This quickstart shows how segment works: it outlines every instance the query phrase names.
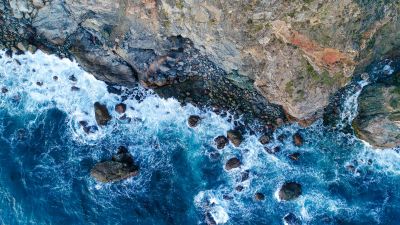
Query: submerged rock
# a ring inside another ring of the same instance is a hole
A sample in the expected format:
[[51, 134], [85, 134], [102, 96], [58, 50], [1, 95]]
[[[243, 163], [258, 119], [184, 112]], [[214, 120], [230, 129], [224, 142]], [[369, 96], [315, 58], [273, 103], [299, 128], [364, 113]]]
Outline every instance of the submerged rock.
[[357, 137], [366, 141], [376, 148], [392, 148], [400, 146], [400, 72], [391, 78], [379, 83], [366, 86], [361, 93], [358, 100], [359, 105], [358, 108], [358, 116], [354, 119], [352, 124]]
[[270, 141], [270, 139], [268, 135], [263, 135], [259, 138], [259, 142], [264, 145], [269, 143]]
[[300, 156], [300, 153], [296, 152], [294, 153], [288, 155], [288, 156], [291, 160], [295, 161], [299, 160]]
[[2, 93], [4, 94], [8, 92], [8, 89], [6, 87], [2, 87], [1, 90]]
[[120, 114], [126, 113], [125, 112], [127, 107], [126, 104], [122, 103], [120, 103], [115, 106], [115, 111], [119, 113]]
[[232, 144], [236, 147], [239, 147], [243, 140], [243, 137], [240, 131], [235, 129], [233, 130], [229, 130], [227, 133], [227, 137]]
[[292, 200], [298, 197], [302, 194], [302, 188], [300, 184], [295, 182], [288, 182], [284, 184], [283, 184], [278, 193], [278, 196], [280, 200], [287, 201]]
[[106, 105], [103, 105], [98, 102], [97, 101], [94, 105], [95, 111], [95, 118], [98, 125], [103, 126], [107, 125], [107, 124], [112, 118], [109, 113], [107, 108]]
[[112, 160], [98, 163], [92, 168], [91, 172], [91, 176], [95, 178], [98, 182], [113, 182], [125, 179], [134, 176], [138, 175], [139, 171], [139, 167], [134, 164], [132, 155], [128, 152], [127, 148], [120, 146], [117, 154], [113, 155]]
[[293, 141], [294, 145], [298, 147], [302, 146], [304, 141], [302, 135], [301, 137], [300, 132], [299, 134], [298, 132], [294, 134], [293, 137]]
[[200, 117], [200, 116], [195, 115], [191, 115], [188, 119], [188, 123], [190, 127], [196, 127], [198, 124], [201, 118]]
[[290, 213], [286, 214], [283, 218], [284, 224], [287, 225], [301, 225], [301, 223], [300, 219], [298, 219], [293, 213]]
[[221, 136], [216, 137], [214, 140], [215, 143], [217, 147], [217, 149], [223, 149], [229, 141], [226, 137], [221, 135]]
[[261, 201], [265, 200], [265, 198], [264, 194], [263, 194], [259, 192], [257, 192], [256, 194], [255, 192], [254, 198], [259, 201]]
[[226, 162], [225, 167], [225, 169], [228, 170], [230, 170], [240, 167], [241, 163], [239, 159], [235, 157], [230, 159]]

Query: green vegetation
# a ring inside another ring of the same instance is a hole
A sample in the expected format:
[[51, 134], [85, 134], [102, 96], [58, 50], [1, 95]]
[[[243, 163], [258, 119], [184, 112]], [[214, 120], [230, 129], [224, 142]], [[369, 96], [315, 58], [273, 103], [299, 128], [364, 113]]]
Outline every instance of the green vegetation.
[[294, 90], [294, 81], [293, 80], [289, 81], [288, 83], [286, 83], [285, 87], [285, 91], [292, 97]]
[[176, 5], [177, 8], [179, 9], [183, 9], [184, 5], [184, 0], [177, 0]]

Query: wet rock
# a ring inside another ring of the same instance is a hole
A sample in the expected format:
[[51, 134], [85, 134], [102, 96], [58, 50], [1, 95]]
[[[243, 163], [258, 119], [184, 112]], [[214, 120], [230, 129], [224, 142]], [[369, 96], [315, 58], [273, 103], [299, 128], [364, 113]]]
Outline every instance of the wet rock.
[[278, 141], [283, 142], [284, 142], [284, 141], [287, 137], [287, 135], [286, 134], [282, 134], [278, 136], [277, 139]]
[[368, 143], [377, 148], [394, 148], [400, 146], [400, 127], [399, 123], [400, 119], [400, 73], [398, 73], [389, 78], [374, 84], [366, 86], [362, 91], [358, 99], [358, 115], [353, 121], [352, 125], [356, 135], [361, 139], [368, 142]]
[[302, 194], [302, 188], [300, 184], [295, 182], [288, 182], [284, 184], [283, 184], [279, 191], [278, 195], [280, 200], [287, 201], [293, 200], [294, 199], [298, 197]]
[[241, 182], [243, 182], [249, 179], [250, 175], [250, 173], [247, 169], [246, 171], [242, 172], [241, 177]]
[[216, 137], [214, 140], [215, 143], [217, 147], [217, 149], [223, 149], [228, 142], [229, 141], [226, 137], [221, 135], [221, 136]]
[[244, 188], [244, 187], [240, 185], [236, 187], [235, 190], [239, 192], [241, 192]]
[[299, 160], [300, 155], [301, 154], [297, 152], [295, 153], [289, 154], [288, 156], [291, 160], [295, 161]]
[[259, 142], [264, 145], [269, 143], [270, 141], [270, 139], [268, 135], [263, 135], [259, 138]]
[[217, 225], [216, 221], [214, 219], [211, 214], [212, 213], [207, 212], [205, 216], [205, 221], [207, 225]]
[[236, 147], [239, 147], [243, 140], [243, 137], [240, 131], [235, 129], [236, 130], [229, 130], [227, 133], [227, 137], [232, 144]]
[[71, 81], [76, 82], [77, 80], [77, 78], [73, 75], [71, 75], [71, 77], [70, 75], [68, 79]]
[[107, 125], [107, 124], [111, 119], [112, 118], [109, 113], [107, 108], [106, 105], [103, 105], [98, 102], [97, 101], [94, 105], [95, 111], [95, 118], [98, 125], [103, 126]]
[[284, 224], [287, 225], [301, 225], [301, 223], [300, 219], [298, 219], [293, 213], [290, 213], [286, 214], [283, 218]]
[[230, 159], [226, 162], [225, 167], [225, 169], [228, 170], [230, 170], [240, 167], [241, 163], [239, 159], [235, 157]]
[[119, 113], [120, 114], [121, 114], [125, 113], [127, 106], [126, 108], [126, 104], [122, 103], [120, 103], [115, 106], [115, 111]]
[[264, 147], [264, 149], [267, 153], [271, 154], [275, 154], [279, 152], [280, 152], [281, 148], [278, 146], [276, 146], [271, 148], [267, 147]]
[[355, 173], [356, 169], [354, 165], [347, 165], [346, 168], [346, 170], [352, 173]]
[[94, 125], [92, 125], [90, 126], [87, 121], [79, 121], [79, 123], [85, 133], [89, 134], [92, 133], [96, 133], [94, 132], [98, 131], [98, 127]]
[[298, 132], [294, 134], [293, 137], [293, 141], [294, 145], [298, 147], [302, 146], [304, 141], [302, 135], [301, 137], [300, 132], [299, 134]]
[[188, 119], [188, 123], [190, 127], [196, 127], [198, 124], [201, 118], [200, 117], [200, 116], [195, 115], [191, 115]]
[[53, 76], [53, 80], [56, 81], [58, 80], [58, 76]]
[[233, 197], [229, 195], [225, 195], [224, 193], [223, 198], [225, 200], [232, 200], [233, 198]]
[[139, 171], [139, 167], [133, 163], [133, 158], [131, 154], [127, 150], [125, 147], [119, 147], [117, 154], [113, 155], [112, 160], [98, 163], [92, 168], [91, 172], [91, 176], [95, 178], [97, 181], [106, 183], [111, 182], [119, 181], [130, 177], [138, 175]]
[[8, 92], [8, 89], [6, 87], [2, 87], [1, 90], [2, 93], [4, 94]]
[[5, 53], [6, 56], [10, 58], [12, 58], [13, 54], [13, 51], [11, 49], [7, 49]]
[[265, 198], [264, 194], [260, 193], [261, 192], [256, 192], [258, 193], [255, 193], [254, 197], [257, 201], [261, 201], [265, 200]]
[[79, 87], [73, 86], [71, 87], [71, 91], [78, 91], [81, 89]]

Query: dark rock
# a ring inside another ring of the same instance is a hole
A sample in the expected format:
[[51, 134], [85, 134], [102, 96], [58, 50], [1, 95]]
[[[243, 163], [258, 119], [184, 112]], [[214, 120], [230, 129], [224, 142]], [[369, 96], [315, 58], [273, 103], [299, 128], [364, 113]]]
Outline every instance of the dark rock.
[[201, 118], [200, 117], [200, 116], [195, 115], [191, 115], [188, 119], [188, 123], [190, 127], [196, 127], [198, 124]]
[[250, 173], [247, 169], [246, 171], [242, 172], [241, 177], [241, 182], [243, 182], [249, 179], [250, 175]]
[[223, 198], [225, 200], [232, 200], [233, 198], [233, 197], [229, 195], [225, 195], [224, 193]]
[[241, 192], [244, 188], [244, 187], [240, 185], [236, 187], [235, 190], [239, 192]]
[[296, 161], [299, 159], [300, 155], [300, 153], [296, 152], [297, 153], [293, 153], [288, 156], [291, 160]]
[[277, 139], [278, 141], [283, 142], [287, 137], [287, 135], [286, 134], [282, 134], [278, 136]]
[[275, 154], [279, 152], [280, 152], [281, 148], [278, 146], [276, 146], [272, 148], [266, 147], [264, 147], [264, 149], [267, 153], [271, 154]]
[[227, 137], [232, 143], [235, 147], [239, 147], [242, 141], [243, 141], [243, 137], [240, 131], [238, 130], [229, 130], [227, 133]]
[[11, 49], [7, 49], [5, 53], [7, 57], [12, 58], [13, 54], [13, 51]]
[[235, 157], [230, 159], [226, 162], [225, 167], [225, 169], [228, 170], [234, 169], [239, 167], [241, 164], [240, 160], [237, 158]]
[[300, 184], [295, 182], [288, 182], [284, 184], [283, 184], [279, 191], [278, 195], [280, 200], [287, 201], [292, 200], [298, 197], [302, 194], [302, 188]]
[[74, 75], [70, 75], [72, 76], [69, 76], [69, 80], [73, 81], [74, 82], [78, 81], [77, 80], [77, 79]]
[[56, 81], [58, 80], [58, 76], [53, 76], [53, 80]]
[[302, 146], [304, 141], [302, 135], [301, 137], [300, 132], [299, 134], [298, 132], [294, 134], [293, 137], [293, 141], [294, 145], [299, 147]]
[[301, 223], [300, 219], [298, 219], [293, 213], [290, 213], [286, 214], [283, 218], [284, 223], [287, 225], [301, 225]]
[[97, 126], [91, 125], [93, 126], [89, 126], [89, 125], [87, 121], [79, 121], [80, 126], [82, 126], [82, 130], [83, 129], [85, 133], [90, 134], [90, 133], [94, 133], [98, 130]]
[[38, 82], [35, 83], [39, 86], [43, 86], [43, 82], [38, 81]]
[[263, 135], [259, 138], [259, 142], [264, 145], [269, 143], [270, 141], [270, 139], [268, 135]]
[[212, 213], [207, 212], [205, 215], [205, 221], [207, 225], [217, 225], [217, 224], [211, 214]]
[[134, 176], [138, 175], [139, 171], [139, 167], [133, 163], [133, 158], [131, 154], [127, 150], [125, 147], [119, 147], [118, 153], [113, 156], [111, 161], [109, 161], [98, 163], [92, 168], [91, 172], [91, 176], [95, 178], [98, 182], [112, 182], [122, 180]]
[[4, 94], [8, 92], [8, 89], [6, 87], [2, 87], [1, 90], [2, 93]]
[[81, 89], [79, 87], [73, 86], [71, 87], [71, 91], [78, 91]]
[[257, 192], [257, 194], [256, 192], [254, 196], [256, 200], [261, 201], [265, 200], [265, 198], [264, 194], [263, 194], [259, 192]]
[[111, 119], [111, 117], [106, 106], [101, 104], [98, 102], [97, 101], [94, 105], [95, 111], [95, 116], [97, 124], [101, 126], [107, 125], [107, 124]]
[[216, 137], [214, 140], [215, 143], [217, 147], [217, 149], [223, 149], [228, 142], [229, 141], [226, 137], [221, 135], [221, 136]]
[[119, 113], [120, 114], [121, 114], [125, 113], [127, 106], [126, 108], [126, 104], [122, 103], [120, 103], [115, 106], [115, 111]]

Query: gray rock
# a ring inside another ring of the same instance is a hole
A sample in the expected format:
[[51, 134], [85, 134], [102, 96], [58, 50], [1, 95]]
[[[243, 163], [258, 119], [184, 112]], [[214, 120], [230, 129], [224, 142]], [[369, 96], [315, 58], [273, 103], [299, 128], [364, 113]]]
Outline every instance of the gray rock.
[[367, 86], [363, 90], [359, 97], [358, 104], [359, 102], [358, 113], [352, 124], [356, 135], [361, 139], [366, 141], [376, 148], [392, 148], [400, 146], [400, 123], [399, 125], [400, 117], [400, 74], [396, 74], [390, 79], [389, 79], [384, 83], [381, 82]]
[[97, 101], [94, 105], [95, 111], [95, 118], [98, 125], [103, 126], [108, 124], [108, 123], [112, 118], [108, 111], [108, 110], [106, 106], [107, 105], [103, 105], [98, 102]]
[[235, 147], [239, 147], [243, 140], [243, 137], [240, 131], [238, 130], [229, 130], [227, 133], [227, 137], [230, 141]]
[[217, 137], [214, 140], [214, 141], [217, 147], [217, 149], [223, 149], [229, 141], [225, 136], [222, 135]]
[[200, 121], [201, 117], [200, 119], [200, 116], [195, 115], [191, 115], [188, 119], [188, 123], [190, 127], [196, 127]]
[[235, 157], [230, 159], [226, 162], [225, 167], [225, 169], [228, 170], [230, 170], [240, 167], [241, 163], [239, 159]]
[[302, 193], [302, 188], [300, 184], [295, 182], [288, 182], [284, 184], [283, 184], [278, 193], [279, 199], [285, 201], [289, 201], [295, 199], [301, 195]]

